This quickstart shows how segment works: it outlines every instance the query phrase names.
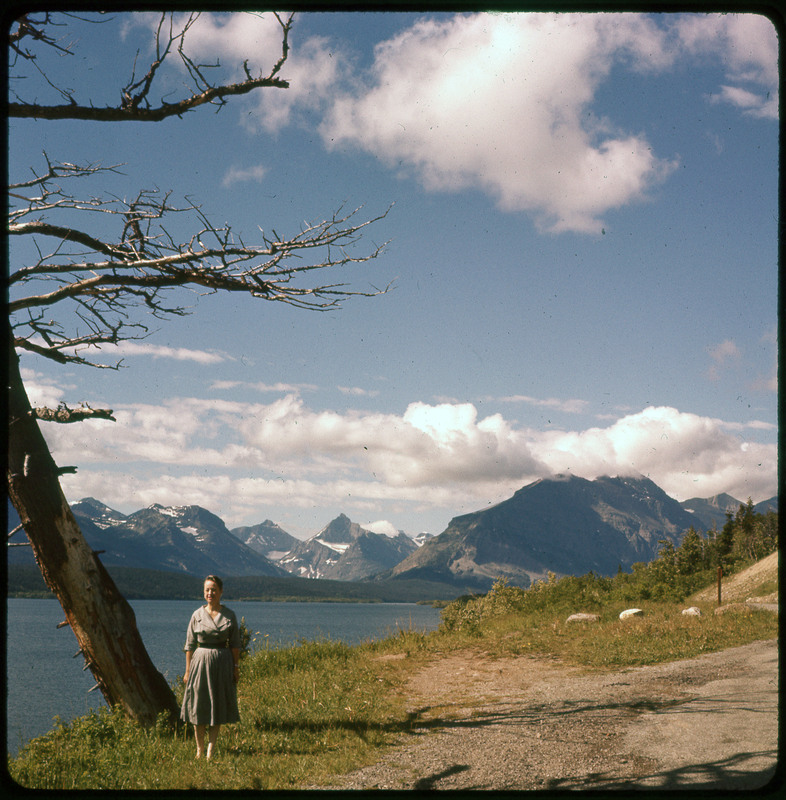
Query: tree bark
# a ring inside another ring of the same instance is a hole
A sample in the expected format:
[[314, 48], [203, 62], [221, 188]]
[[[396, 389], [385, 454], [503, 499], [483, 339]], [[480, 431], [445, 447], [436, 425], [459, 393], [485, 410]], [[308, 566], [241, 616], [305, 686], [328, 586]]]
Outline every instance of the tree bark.
[[9, 496], [19, 515], [46, 583], [62, 605], [67, 622], [76, 636], [80, 649], [108, 704], [113, 707], [119, 705], [144, 726], [154, 724], [160, 712], [168, 712], [171, 723], [178, 719], [178, 708], [172, 690], [150, 659], [137, 628], [134, 612], [95, 553], [85, 539], [60, 487], [59, 472], [40, 430], [23, 384], [10, 326], [7, 330], [8, 364], [8, 446], [7, 463]]

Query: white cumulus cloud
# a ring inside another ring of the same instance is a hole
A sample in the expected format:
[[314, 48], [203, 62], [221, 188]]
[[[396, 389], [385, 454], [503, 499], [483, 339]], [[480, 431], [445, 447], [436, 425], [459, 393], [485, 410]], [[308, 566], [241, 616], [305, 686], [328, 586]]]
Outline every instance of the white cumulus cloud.
[[[699, 58], [724, 65], [727, 81], [709, 96], [712, 101], [730, 103], [747, 113], [775, 119], [778, 105], [777, 38], [772, 22], [760, 15], [678, 15], [531, 13], [463, 14], [416, 18], [412, 25], [375, 47], [373, 65], [367, 74], [359, 74], [351, 54], [324, 37], [299, 38], [297, 21], [291, 33], [291, 50], [281, 73], [290, 88], [256, 92], [244, 106], [244, 125], [277, 133], [303, 110], [324, 115], [319, 128], [326, 146], [353, 145], [374, 154], [392, 168], [415, 176], [429, 191], [483, 190], [504, 210], [528, 213], [544, 231], [598, 232], [608, 211], [644, 199], [677, 165], [668, 154], [656, 156], [644, 132], [624, 129], [593, 111], [596, 94], [616, 68], [646, 74]], [[188, 34], [189, 53], [204, 59], [216, 59], [239, 72], [244, 60], [265, 72], [280, 54], [281, 30], [273, 14], [203, 13]], [[226, 181], [260, 179], [261, 167], [227, 173]]]
[[604, 427], [543, 431], [517, 426], [499, 414], [482, 417], [471, 403], [412, 404], [401, 414], [310, 409], [299, 396], [289, 395], [267, 404], [192, 398], [172, 399], [160, 405], [137, 405], [114, 409], [118, 422], [95, 421], [74, 426], [44, 426], [45, 435], [58, 462], [80, 464], [78, 475], [63, 477], [71, 498], [91, 494], [120, 507], [140, 507], [140, 501], [175, 503], [195, 502], [219, 513], [228, 506], [235, 518], [274, 503], [291, 508], [351, 507], [368, 520], [381, 512], [390, 520], [390, 509], [445, 509], [448, 515], [463, 513], [509, 498], [514, 491], [540, 477], [566, 472], [591, 479], [601, 475], [644, 474], [678, 500], [727, 492], [740, 499], [762, 500], [777, 493], [777, 446], [745, 438], [746, 431], [762, 430], [761, 423], [734, 424], [665, 407], [652, 407], [620, 417]]
[[460, 15], [446, 19], [422, 19], [396, 37], [377, 46], [373, 71], [368, 87], [338, 97], [321, 129], [327, 144], [351, 142], [379, 156], [390, 165], [402, 164], [411, 169], [428, 189], [444, 191], [480, 187], [493, 196], [504, 210], [531, 211], [541, 226], [552, 230], [599, 231], [602, 213], [642, 197], [675, 166], [670, 161], [657, 158], [643, 135], [616, 130], [610, 120], [597, 120], [587, 113], [596, 91], [618, 57], [632, 58], [638, 65], [666, 60], [661, 45], [663, 34], [649, 19], [635, 15], [522, 14]]
[[750, 496], [762, 500], [777, 492], [777, 445], [745, 441], [727, 432], [725, 423], [719, 420], [679, 411], [669, 407], [652, 407], [618, 420], [606, 428], [590, 428], [583, 431], [549, 432], [538, 435], [532, 449], [556, 472], [568, 472], [589, 478], [607, 474], [644, 474], [677, 499], [682, 500], [697, 496], [704, 498], [724, 491], [743, 500]]

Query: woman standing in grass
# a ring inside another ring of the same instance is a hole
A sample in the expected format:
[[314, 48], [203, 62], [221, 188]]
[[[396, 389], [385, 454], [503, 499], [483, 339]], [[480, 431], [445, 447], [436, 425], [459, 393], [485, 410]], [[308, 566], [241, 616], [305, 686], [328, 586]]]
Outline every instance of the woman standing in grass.
[[[204, 580], [204, 596], [206, 604], [195, 611], [190, 620], [184, 649], [186, 653], [185, 692], [181, 709], [182, 720], [195, 726], [198, 759], [205, 753], [207, 760], [211, 758], [221, 725], [239, 721], [236, 686], [239, 672], [240, 633], [235, 613], [221, 603], [223, 584], [220, 578], [211, 574]], [[205, 752], [205, 734], [207, 728], [208, 742]]]

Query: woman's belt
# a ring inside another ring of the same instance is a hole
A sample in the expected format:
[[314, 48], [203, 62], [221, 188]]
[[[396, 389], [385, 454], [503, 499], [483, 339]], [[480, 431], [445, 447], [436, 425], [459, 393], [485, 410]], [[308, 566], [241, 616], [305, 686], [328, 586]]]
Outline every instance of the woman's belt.
[[198, 644], [198, 647], [204, 649], [226, 649], [228, 645], [224, 644]]

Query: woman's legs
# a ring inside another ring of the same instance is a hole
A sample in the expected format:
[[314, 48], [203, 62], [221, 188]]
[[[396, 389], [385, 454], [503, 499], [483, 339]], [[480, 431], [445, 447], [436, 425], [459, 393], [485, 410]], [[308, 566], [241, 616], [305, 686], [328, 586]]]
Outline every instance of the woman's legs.
[[[197, 752], [196, 757], [197, 759], [201, 758], [204, 751], [204, 745], [206, 725], [194, 725], [197, 748]], [[208, 754], [211, 752], [208, 749]]]
[[207, 752], [206, 756], [209, 760], [212, 756], [215, 744], [217, 740], [220, 731], [221, 725], [213, 725], [208, 728], [208, 741]]

